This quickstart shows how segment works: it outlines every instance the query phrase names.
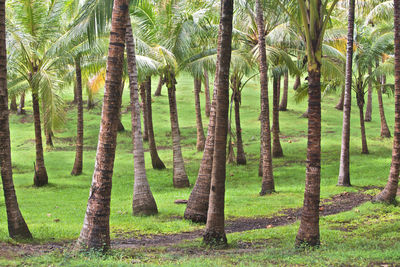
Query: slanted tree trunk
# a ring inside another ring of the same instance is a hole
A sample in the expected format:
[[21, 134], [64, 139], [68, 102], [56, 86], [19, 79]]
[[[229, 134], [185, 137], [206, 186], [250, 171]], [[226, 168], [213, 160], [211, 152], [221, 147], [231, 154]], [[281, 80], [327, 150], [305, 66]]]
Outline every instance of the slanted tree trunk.
[[152, 163], [153, 170], [154, 169], [165, 169], [165, 166], [158, 154], [156, 144], [153, 127], [152, 108], [151, 84], [151, 77], [150, 75], [147, 79], [145, 88], [146, 90], [146, 99], [147, 113], [148, 133], [149, 147]]
[[287, 111], [288, 95], [288, 89], [289, 77], [289, 73], [286, 71], [284, 75], [284, 88], [282, 97], [281, 102], [279, 106], [279, 110], [282, 111]]
[[301, 79], [300, 75], [296, 75], [295, 82], [293, 86], [293, 90], [296, 91], [301, 85]]
[[52, 138], [54, 135], [51, 129], [49, 129], [45, 128], [44, 133], [45, 131], [46, 142], [46, 146], [49, 148], [53, 148], [54, 146], [54, 144]]
[[75, 176], [82, 174], [83, 162], [83, 139], [84, 133], [83, 110], [82, 87], [82, 79], [81, 70], [80, 59], [78, 56], [75, 61], [76, 80], [77, 94], [77, 127], [76, 148], [76, 152], [74, 165], [71, 174]]
[[352, 76], [353, 51], [354, 33], [354, 22], [355, 0], [349, 0], [348, 19], [347, 49], [346, 60], [346, 69], [344, 97], [343, 114], [342, 138], [341, 147], [340, 165], [339, 169], [338, 184], [340, 186], [351, 186], [350, 177], [350, 169], [349, 171], [350, 163], [350, 156], [349, 152], [350, 146], [350, 126], [351, 104]]
[[161, 96], [162, 86], [164, 85], [165, 81], [165, 80], [162, 74], [161, 74], [159, 78], [159, 80], [157, 88], [154, 94], [154, 96]]
[[381, 124], [381, 137], [386, 138], [390, 138], [391, 136], [391, 134], [388, 126], [386, 120], [385, 116], [384, 107], [382, 96], [382, 89], [385, 87], [382, 85], [386, 84], [386, 77], [383, 75], [381, 78], [381, 82], [382, 86], [380, 88], [378, 85], [377, 91], [379, 108]]
[[22, 93], [20, 97], [20, 102], [18, 108], [17, 114], [20, 115], [26, 114], [25, 107], [25, 91], [23, 92]]
[[200, 96], [201, 86], [201, 80], [199, 79], [194, 79], [194, 84], [195, 104], [196, 121], [197, 135], [197, 140], [196, 145], [197, 151], [203, 151], [204, 149], [205, 143], [205, 139], [203, 126], [201, 114]]
[[128, 13], [128, 1], [124, 0], [115, 0], [112, 13], [112, 18], [109, 51], [108, 54], [106, 78], [102, 114], [96, 158], [95, 169], [93, 175], [89, 198], [83, 226], [76, 246], [81, 249], [95, 249], [105, 251], [110, 248], [109, 222], [112, 179], [115, 155], [117, 135], [118, 119], [121, 106], [121, 85], [123, 70], [126, 25]]
[[364, 98], [364, 94], [365, 94], [363, 90], [362, 82], [359, 82], [357, 85], [357, 104], [359, 109], [360, 121], [361, 136], [362, 142], [362, 154], [369, 154], [367, 143], [366, 135], [365, 131], [364, 114], [363, 109], [365, 101]]
[[[372, 80], [369, 80], [368, 85], [368, 92], [367, 105], [365, 115], [365, 122], [370, 122], [372, 119]], [[370, 66], [368, 69], [369, 76], [373, 75], [372, 74], [372, 69]]]
[[20, 211], [13, 183], [12, 170], [10, 137], [9, 122], [8, 100], [7, 79], [7, 64], [6, 41], [5, 12], [5, 0], [0, 0], [0, 157], [1, 175], [4, 194], [4, 198], [7, 214], [9, 236], [14, 239], [31, 239], [32, 236]]
[[210, 112], [211, 108], [210, 97], [209, 80], [208, 71], [204, 69], [204, 82], [205, 100], [205, 113], [207, 117], [210, 117]]
[[345, 84], [342, 88], [341, 92], [341, 96], [339, 100], [339, 101], [335, 107], [338, 111], [339, 110], [343, 111], [344, 105], [345, 89]]
[[[132, 138], [134, 158], [134, 175], [135, 179], [134, 182], [133, 203], [132, 207], [134, 215], [150, 215], [158, 213], [157, 206], [149, 185], [146, 174], [145, 162], [142, 136], [141, 132], [140, 109], [138, 87], [138, 76], [136, 64], [135, 46], [132, 31], [130, 18], [128, 15], [126, 33], [126, 43], [128, 63], [129, 84], [130, 90], [131, 115], [132, 127]], [[146, 83], [149, 83], [148, 78]]]
[[273, 134], [273, 145], [272, 156], [276, 158], [281, 157], [283, 157], [283, 151], [280, 142], [279, 131], [280, 133], [279, 120], [279, 86], [280, 80], [279, 78], [274, 76], [273, 79], [273, 124], [272, 128]]
[[178, 188], [189, 187], [189, 182], [187, 174], [185, 169], [184, 162], [181, 149], [180, 136], [180, 132], [179, 128], [177, 108], [176, 97], [176, 84], [175, 75], [172, 71], [167, 73], [165, 73], [167, 80], [166, 82], [168, 90], [168, 94], [170, 114], [171, 128], [173, 148], [173, 183], [174, 187]]
[[148, 115], [147, 111], [146, 94], [146, 84], [145, 86], [146, 81], [145, 81], [140, 84], [140, 95], [142, 103], [141, 106], [142, 106], [143, 116], [143, 123], [144, 127], [143, 136], [143, 141], [148, 141], [148, 120], [147, 122]]
[[10, 109], [12, 112], [16, 112], [18, 108], [17, 105], [16, 98], [15, 96], [11, 98]]
[[384, 189], [375, 197], [374, 201], [384, 202], [394, 204], [396, 203], [396, 197], [398, 188], [398, 184], [400, 167], [400, 0], [394, 0], [394, 20], [395, 42], [394, 40], [395, 48], [395, 118], [394, 135], [392, 155], [392, 159], [388, 181]]
[[264, 24], [263, 9], [260, 0], [256, 0], [256, 19], [258, 32], [259, 58], [259, 62], [261, 94], [260, 100], [261, 102], [261, 113], [260, 117], [261, 125], [261, 157], [259, 172], [262, 171], [262, 185], [260, 193], [261, 196], [275, 192], [273, 173], [271, 142], [271, 136], [269, 112], [268, 85], [268, 69], [265, 46]]
[[235, 81], [233, 85], [234, 90], [233, 95], [235, 114], [236, 136], [237, 153], [236, 162], [239, 165], [246, 165], [246, 158], [243, 146], [242, 133], [241, 125], [240, 120], [240, 113], [241, 97], [241, 93], [239, 89], [240, 85], [240, 80], [239, 82], [236, 78]]
[[[122, 115], [121, 110], [122, 106], [120, 109], [118, 120], [119, 120], [118, 122], [118, 126], [117, 130], [118, 132], [122, 132], [125, 131], [125, 128], [123, 124], [122, 123]], [[125, 79], [123, 79], [121, 83], [121, 88], [120, 86], [121, 94], [121, 100], [122, 98], [123, 92], [125, 85]], [[122, 100], [121, 103], [122, 105]]]

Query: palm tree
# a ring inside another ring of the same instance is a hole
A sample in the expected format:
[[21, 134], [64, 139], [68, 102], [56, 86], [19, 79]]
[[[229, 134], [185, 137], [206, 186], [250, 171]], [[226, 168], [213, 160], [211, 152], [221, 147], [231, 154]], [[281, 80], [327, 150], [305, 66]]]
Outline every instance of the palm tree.
[[395, 42], [394, 40], [395, 48], [395, 127], [392, 156], [392, 161], [390, 169], [390, 173], [388, 181], [383, 191], [375, 197], [375, 201], [385, 202], [390, 203], [395, 203], [396, 196], [398, 187], [398, 183], [400, 167], [400, 0], [394, 0], [394, 22]]
[[207, 117], [210, 117], [211, 104], [210, 99], [210, 94], [209, 81], [209, 77], [208, 72], [205, 68], [204, 73], [204, 83], [205, 101], [205, 113]]
[[[369, 81], [368, 84], [368, 90], [367, 105], [365, 113], [365, 122], [370, 122], [372, 119], [372, 81]], [[372, 67], [369, 67], [368, 70], [368, 74], [371, 75], [372, 75]]]
[[283, 93], [280, 105], [279, 106], [279, 111], [287, 111], [288, 96], [288, 92], [289, 74], [287, 70], [284, 74], [284, 83]]
[[218, 64], [216, 73], [217, 89], [215, 139], [210, 192], [209, 205], [205, 232], [203, 236], [203, 240], [206, 244], [211, 246], [226, 245], [227, 241], [224, 226], [224, 200], [225, 196], [226, 160], [227, 125], [228, 117], [229, 95], [229, 72], [231, 56], [231, 52], [233, 7], [233, 0], [221, 0], [221, 9], [219, 39], [217, 59]]
[[109, 52], [108, 56], [107, 67], [106, 81], [98, 146], [96, 156], [96, 161], [84, 223], [77, 244], [77, 248], [99, 249], [105, 251], [110, 248], [109, 220], [110, 212], [110, 204], [112, 177], [114, 164], [118, 121], [121, 105], [121, 85], [123, 70], [126, 25], [128, 13], [128, 1], [122, 0], [115, 0], [113, 5]]
[[194, 85], [195, 105], [196, 120], [197, 136], [197, 140], [196, 145], [197, 151], [203, 151], [204, 149], [205, 143], [205, 139], [202, 121], [201, 112], [200, 98], [201, 84], [201, 79], [195, 77], [194, 81]]
[[7, 215], [9, 236], [14, 239], [31, 239], [32, 236], [23, 217], [19, 208], [13, 182], [12, 172], [11, 151], [10, 139], [9, 122], [8, 100], [7, 79], [7, 64], [6, 41], [6, 36], [5, 17], [6, 13], [4, 0], [0, 0], [0, 156], [1, 174]]

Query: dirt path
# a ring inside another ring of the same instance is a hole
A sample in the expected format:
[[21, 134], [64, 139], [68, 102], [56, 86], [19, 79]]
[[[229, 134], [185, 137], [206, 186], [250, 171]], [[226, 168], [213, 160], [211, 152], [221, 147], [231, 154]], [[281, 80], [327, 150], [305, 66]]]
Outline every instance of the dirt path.
[[[263, 218], [240, 218], [226, 221], [226, 232], [231, 233], [247, 231], [257, 229], [269, 228], [291, 224], [300, 219], [301, 213], [301, 208], [296, 209], [286, 209], [279, 212], [279, 215]], [[125, 248], [129, 248], [150, 247], [177, 244], [183, 241], [192, 240], [202, 236], [203, 229], [195, 231], [168, 235], [151, 235], [135, 236], [131, 238], [121, 238], [112, 240], [112, 248], [116, 249]], [[356, 193], [351, 193], [345, 192], [321, 201], [320, 216], [326, 216], [348, 211], [372, 199], [371, 195], [362, 193], [371, 188], [364, 188]], [[44, 254], [54, 251], [62, 251], [71, 247], [73, 242], [58, 242], [60, 243], [35, 244], [18, 244], [0, 243], [0, 258], [13, 259], [13, 258]]]

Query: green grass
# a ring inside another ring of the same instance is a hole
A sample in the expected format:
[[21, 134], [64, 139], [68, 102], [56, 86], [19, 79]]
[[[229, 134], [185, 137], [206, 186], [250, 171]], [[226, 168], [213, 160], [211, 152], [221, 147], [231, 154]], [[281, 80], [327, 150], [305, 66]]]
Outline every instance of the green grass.
[[[332, 265], [348, 264], [361, 265], [371, 262], [400, 262], [399, 208], [367, 203], [356, 210], [321, 219], [321, 249], [299, 253], [293, 246], [298, 224], [287, 226], [227, 235], [231, 248], [225, 251], [211, 252], [209, 256], [200, 255], [195, 258], [177, 253], [171, 253], [162, 248], [152, 250], [114, 251], [111, 255], [100, 257], [93, 254], [77, 255], [66, 252], [62, 255], [51, 254], [32, 258], [0, 261], [0, 265], [13, 264], [42, 265], [56, 264], [73, 265], [109, 265], [130, 264], [133, 259], [152, 264], [215, 265], [235, 264], [246, 265], [251, 262], [255, 265], [277, 264]], [[83, 222], [94, 164], [99, 126], [102, 94], [97, 96], [100, 102], [95, 109], [85, 112], [85, 143], [83, 175], [76, 177], [70, 175], [74, 160], [74, 144], [76, 112], [74, 107], [68, 107], [66, 125], [56, 131], [55, 148], [44, 153], [50, 184], [42, 188], [33, 188], [34, 135], [31, 111], [28, 106], [28, 116], [11, 115], [12, 154], [14, 169], [14, 178], [20, 207], [36, 241], [42, 243], [77, 239]], [[258, 176], [259, 138], [259, 88], [257, 80], [247, 85], [243, 93], [241, 114], [243, 135], [248, 165], [244, 166], [229, 165], [227, 169], [226, 218], [269, 216], [286, 208], [301, 207], [304, 193], [307, 124], [307, 120], [299, 117], [306, 109], [306, 102], [294, 103], [292, 99], [293, 91], [289, 92], [289, 111], [280, 113], [282, 145], [285, 157], [273, 161], [277, 194], [259, 198], [261, 180]], [[187, 199], [191, 189], [174, 189], [172, 185], [172, 157], [168, 101], [164, 87], [162, 97], [153, 98], [153, 114], [155, 134], [160, 156], [166, 165], [168, 170], [158, 171], [152, 169], [149, 153], [145, 153], [148, 179], [159, 209], [159, 215], [147, 217], [133, 217], [131, 212], [133, 184], [133, 162], [130, 126], [130, 113], [125, 111], [129, 102], [127, 89], [123, 99], [123, 114], [122, 121], [128, 131], [119, 134], [113, 181], [110, 222], [112, 238], [124, 233], [151, 234], [164, 234], [195, 230], [203, 227], [175, 217], [183, 215], [185, 206], [173, 204], [175, 199]], [[370, 155], [361, 155], [361, 143], [357, 105], [353, 99], [351, 126], [351, 179], [354, 186], [378, 185], [383, 187], [388, 176], [391, 159], [392, 139], [381, 139], [377, 99], [373, 94], [373, 121], [366, 124], [367, 135]], [[326, 95], [322, 104], [322, 162], [321, 197], [325, 198], [344, 191], [356, 191], [356, 188], [340, 188], [336, 186], [339, 165], [342, 119], [342, 113], [334, 108], [338, 99], [337, 95]], [[178, 109], [182, 138], [183, 154], [190, 183], [194, 185], [202, 154], [196, 151], [196, 130], [194, 109], [193, 82], [189, 76], [183, 75], [178, 79], [177, 92]], [[384, 97], [386, 117], [391, 130], [393, 129], [394, 113], [394, 99]], [[11, 242], [8, 236], [5, 209], [1, 208], [0, 216], [0, 241]], [[240, 253], [241, 242], [254, 242], [253, 250]], [[336, 229], [342, 224], [354, 226], [352, 232], [344, 232]], [[184, 244], [183, 250], [190, 248], [199, 249], [200, 241]], [[207, 127], [207, 119], [203, 111], [203, 124]], [[72, 100], [69, 91], [65, 98]], [[1, 197], [0, 205], [4, 206], [4, 201]]]

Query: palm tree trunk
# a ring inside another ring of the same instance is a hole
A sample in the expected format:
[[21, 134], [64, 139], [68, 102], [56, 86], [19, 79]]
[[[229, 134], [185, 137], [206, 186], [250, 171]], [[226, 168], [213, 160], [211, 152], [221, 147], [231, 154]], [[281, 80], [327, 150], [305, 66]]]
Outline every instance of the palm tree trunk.
[[78, 102], [78, 91], [77, 86], [79, 85], [75, 84], [74, 87], [74, 91], [73, 89], [74, 94], [74, 98], [72, 102], [72, 104], [77, 104]]
[[93, 175], [89, 198], [83, 226], [77, 243], [77, 247], [83, 249], [96, 249], [105, 251], [110, 248], [109, 220], [110, 212], [111, 188], [116, 146], [118, 121], [121, 105], [121, 86], [123, 70], [125, 39], [126, 26], [128, 11], [128, 1], [124, 0], [115, 0], [112, 13], [112, 18], [109, 51], [108, 56], [104, 97], [102, 110], [102, 114], [96, 158], [95, 169]]
[[349, 0], [348, 19], [347, 51], [346, 58], [346, 66], [345, 87], [343, 113], [342, 139], [341, 148], [340, 165], [339, 169], [338, 184], [340, 186], [351, 186], [350, 179], [350, 169], [349, 171], [350, 163], [350, 156], [349, 152], [350, 146], [350, 125], [351, 107], [352, 73], [353, 53], [354, 31], [354, 22], [355, 0]]
[[[372, 80], [370, 80], [368, 84], [368, 92], [367, 105], [365, 115], [365, 122], [370, 122], [372, 119]], [[369, 76], [373, 75], [372, 74], [372, 69], [370, 66], [368, 69]]]
[[264, 26], [263, 9], [260, 0], [256, 0], [256, 17], [258, 33], [259, 57], [259, 62], [261, 94], [260, 98], [261, 106], [261, 113], [260, 117], [261, 125], [261, 148], [260, 146], [261, 153], [259, 169], [259, 174], [261, 168], [262, 174], [262, 185], [260, 194], [261, 196], [275, 192], [272, 161], [271, 140], [271, 136], [270, 123], [269, 110], [268, 87], [268, 69], [265, 46]]
[[[141, 132], [140, 107], [138, 93], [138, 76], [136, 64], [135, 46], [132, 31], [130, 19], [128, 15], [128, 21], [126, 31], [126, 43], [128, 63], [128, 68], [130, 92], [132, 129], [132, 140], [134, 151], [134, 175], [135, 179], [134, 182], [133, 203], [132, 207], [134, 215], [150, 215], [158, 213], [157, 206], [149, 185], [146, 174], [145, 162], [142, 136]], [[146, 83], [149, 83], [148, 78]]]
[[18, 108], [17, 105], [16, 98], [15, 96], [11, 98], [10, 109], [12, 112], [16, 112]]
[[205, 139], [203, 126], [201, 114], [200, 96], [201, 86], [201, 80], [199, 79], [194, 79], [194, 86], [195, 102], [195, 106], [197, 135], [197, 140], [196, 145], [197, 151], [203, 151], [204, 149], [205, 143]]
[[[117, 131], [120, 132], [124, 132], [125, 130], [125, 128], [123, 124], [122, 123], [122, 114], [121, 112], [122, 106], [121, 106], [118, 119], [118, 124]], [[125, 85], [125, 79], [123, 79], [121, 83], [121, 88], [120, 86], [121, 94], [121, 100], [122, 98], [123, 92]], [[122, 105], [122, 102], [121, 103]]]
[[20, 102], [18, 108], [17, 114], [20, 115], [26, 114], [25, 107], [25, 91], [23, 92], [22, 93], [20, 97]]
[[365, 130], [364, 114], [363, 111], [363, 105], [359, 105], [360, 119], [360, 125], [362, 141], [362, 154], [369, 154], [367, 143], [366, 135]]
[[147, 79], [145, 88], [146, 90], [146, 97], [147, 115], [148, 131], [149, 147], [152, 163], [153, 170], [154, 169], [165, 169], [165, 166], [158, 154], [156, 144], [154, 133], [153, 125], [152, 110], [152, 106], [151, 85], [151, 77], [150, 75]]
[[273, 79], [273, 124], [272, 128], [273, 134], [273, 145], [272, 156], [276, 158], [281, 157], [283, 157], [283, 151], [280, 142], [279, 134], [280, 130], [279, 123], [279, 88], [280, 80], [279, 78], [274, 76]]
[[226, 245], [227, 242], [224, 225], [224, 207], [225, 189], [226, 167], [226, 149], [229, 100], [229, 72], [231, 57], [232, 22], [233, 14], [233, 0], [221, 0], [221, 10], [219, 34], [220, 35], [217, 54], [219, 66], [217, 68], [216, 79], [218, 80], [217, 87], [217, 100], [216, 115], [215, 138], [211, 183], [208, 214], [205, 232], [203, 236], [203, 240], [205, 244], [212, 246]]
[[4, 194], [4, 198], [7, 214], [9, 236], [14, 239], [31, 239], [32, 236], [20, 211], [17, 199], [13, 182], [10, 137], [9, 122], [8, 101], [7, 78], [7, 64], [6, 41], [5, 12], [5, 0], [0, 0], [0, 157], [1, 175]]
[[207, 117], [210, 117], [210, 112], [211, 108], [210, 97], [209, 80], [208, 72], [205, 68], [204, 70], [204, 79], [205, 103], [205, 113]]
[[384, 202], [393, 204], [396, 203], [396, 196], [398, 188], [398, 183], [400, 167], [400, 0], [394, 0], [394, 12], [395, 50], [395, 118], [394, 135], [392, 155], [392, 161], [388, 181], [384, 189], [375, 197], [374, 201]]
[[343, 86], [342, 89], [341, 93], [341, 97], [340, 97], [339, 101], [335, 107], [338, 111], [339, 110], [343, 111], [344, 104], [345, 90], [345, 86]]
[[84, 132], [83, 111], [82, 88], [82, 79], [80, 61], [79, 56], [75, 61], [76, 80], [77, 94], [77, 127], [76, 148], [76, 152], [74, 165], [71, 174], [76, 176], [82, 174], [83, 162], [83, 140]]
[[[44, 128], [46, 129], [44, 129], [46, 140], [46, 145], [49, 149], [49, 147], [52, 148], [54, 147], [53, 140], [52, 141], [52, 136], [54, 136], [54, 135], [51, 129]], [[43, 123], [46, 124], [46, 123], [47, 122]]]
[[[384, 107], [382, 96], [382, 92], [383, 86], [377, 88], [378, 101], [379, 107], [380, 116], [381, 124], [381, 134], [380, 132], [381, 137], [386, 138], [390, 138], [391, 136], [391, 134], [388, 126], [386, 120], [385, 116]], [[382, 85], [386, 83], [386, 77], [383, 75], [381, 78], [381, 83]]]
[[140, 84], [140, 95], [142, 103], [143, 119], [144, 130], [143, 133], [143, 141], [148, 141], [148, 123], [147, 119], [148, 117], [146, 99], [146, 84], [145, 86], [146, 81], [145, 81]]
[[279, 106], [279, 110], [282, 111], [287, 111], [288, 95], [288, 89], [289, 75], [287, 71], [286, 71], [284, 75], [284, 88], [282, 97], [281, 102]]
[[243, 146], [242, 134], [242, 130], [240, 120], [240, 114], [241, 96], [241, 92], [239, 91], [238, 84], [236, 84], [235, 87], [234, 95], [233, 100], [234, 98], [235, 112], [235, 118], [236, 132], [236, 136], [237, 152], [236, 163], [239, 165], [246, 165], [246, 158]]
[[185, 169], [184, 162], [181, 149], [180, 136], [180, 132], [179, 128], [177, 108], [176, 97], [176, 86], [175, 74], [172, 72], [164, 74], [167, 76], [167, 83], [169, 104], [170, 114], [171, 127], [173, 147], [173, 183], [174, 187], [178, 188], [189, 187], [189, 182], [187, 174]]
[[300, 75], [296, 75], [296, 77], [295, 82], [293, 86], [293, 90], [296, 91], [301, 85], [301, 79]]
[[159, 78], [159, 80], [157, 88], [154, 94], [154, 96], [161, 96], [162, 87], [164, 84], [164, 78], [162, 74], [161, 74]]

